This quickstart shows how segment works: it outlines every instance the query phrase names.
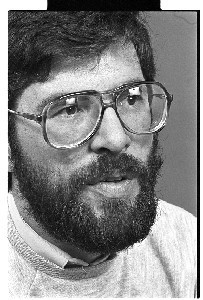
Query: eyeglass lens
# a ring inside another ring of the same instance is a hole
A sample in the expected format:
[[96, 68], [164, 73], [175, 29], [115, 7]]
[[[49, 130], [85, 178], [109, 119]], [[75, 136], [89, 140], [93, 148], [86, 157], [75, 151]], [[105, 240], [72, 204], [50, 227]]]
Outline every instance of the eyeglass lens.
[[100, 97], [97, 95], [79, 95], [72, 97], [65, 97], [50, 106], [47, 112], [46, 129], [48, 139], [50, 143], [58, 147], [62, 146], [61, 147], [79, 143], [85, 139], [94, 129], [98, 121], [101, 111]]
[[[46, 127], [47, 136], [51, 144], [58, 147], [69, 146], [74, 144], [78, 144], [87, 138], [95, 129], [99, 121], [102, 109], [102, 107], [99, 94], [91, 95], [84, 94], [84, 95], [67, 96], [53, 103], [47, 110]], [[164, 91], [158, 84], [141, 84], [133, 87], [127, 88], [119, 93], [116, 101], [118, 114], [125, 126], [133, 132], [136, 133], [149, 132], [159, 125], [163, 118], [166, 107], [166, 96]]]
[[164, 90], [159, 86], [155, 84], [141, 84], [143, 85], [133, 87], [123, 91], [117, 99], [117, 110], [120, 117], [124, 123], [129, 129], [135, 133], [150, 132], [162, 121], [163, 116], [166, 106], [166, 96]]

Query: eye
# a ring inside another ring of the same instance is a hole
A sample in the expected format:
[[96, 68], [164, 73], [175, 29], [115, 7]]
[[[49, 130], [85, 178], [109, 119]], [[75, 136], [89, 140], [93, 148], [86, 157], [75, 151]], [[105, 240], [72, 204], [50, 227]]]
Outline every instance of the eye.
[[76, 116], [77, 114], [81, 112], [81, 110], [77, 105], [76, 103], [75, 105], [71, 105], [59, 108], [57, 108], [59, 109], [55, 112], [54, 117], [67, 118]]
[[135, 103], [135, 102], [143, 100], [142, 95], [142, 90], [141, 92], [140, 87], [136, 87], [129, 89], [129, 93], [128, 98], [127, 100], [129, 105], [134, 105]]
[[134, 105], [137, 101], [141, 101], [142, 99], [141, 95], [129, 95], [127, 99], [129, 105]]
[[66, 118], [75, 116], [79, 111], [80, 113], [80, 108], [79, 108], [75, 98], [65, 98], [53, 104], [49, 109], [48, 114], [49, 118]]
[[73, 115], [78, 112], [78, 108], [77, 101], [75, 97], [70, 97], [72, 98], [67, 98], [65, 101], [64, 109], [62, 109], [60, 113], [69, 116]]
[[70, 115], [75, 115], [73, 114], [77, 113], [78, 109], [76, 106], [77, 105], [73, 105], [69, 106], [65, 108], [63, 109], [65, 110], [62, 110], [61, 114], [63, 111], [69, 116]]

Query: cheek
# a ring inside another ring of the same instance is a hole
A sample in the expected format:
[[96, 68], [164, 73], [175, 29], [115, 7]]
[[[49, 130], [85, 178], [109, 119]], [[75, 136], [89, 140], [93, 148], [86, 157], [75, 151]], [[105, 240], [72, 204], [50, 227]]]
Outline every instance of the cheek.
[[131, 144], [128, 150], [128, 152], [136, 158], [137, 158], [143, 161], [143, 162], [147, 162], [148, 156], [149, 156], [153, 141], [153, 135], [151, 134], [146, 134], [144, 135], [131, 135]]
[[[28, 157], [37, 165], [41, 165], [53, 168], [53, 169], [57, 170], [61, 169], [63, 173], [64, 172], [71, 171], [76, 169], [80, 166], [88, 163], [90, 158], [87, 152], [88, 145], [85, 145], [78, 148], [66, 150], [59, 150], [52, 147], [48, 145], [44, 139], [42, 129], [40, 125], [34, 123], [30, 124], [31, 122], [24, 120], [27, 122], [21, 122], [23, 121], [18, 122], [17, 127], [18, 140], [24, 156]], [[81, 164], [78, 167], [78, 162]]]
[[47, 153], [44, 150], [46, 146], [46, 142], [44, 140], [42, 132], [42, 129], [40, 125], [32, 121], [31, 121], [24, 119], [26, 120], [19, 120], [17, 124], [17, 131], [18, 141], [20, 145], [22, 150], [26, 156], [34, 158], [37, 157], [42, 157]]

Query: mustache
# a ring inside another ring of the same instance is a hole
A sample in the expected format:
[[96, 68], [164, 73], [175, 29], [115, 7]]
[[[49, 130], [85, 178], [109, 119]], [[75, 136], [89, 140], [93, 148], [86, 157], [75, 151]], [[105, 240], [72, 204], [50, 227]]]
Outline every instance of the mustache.
[[119, 176], [125, 179], [132, 179], [136, 177], [148, 176], [148, 169], [147, 164], [145, 164], [140, 160], [131, 155], [124, 153], [117, 155], [109, 153], [105, 153], [98, 156], [98, 158], [87, 165], [82, 167], [73, 175], [72, 181], [73, 185], [74, 183], [81, 186], [89, 184], [93, 184], [100, 181], [104, 181], [110, 177]]

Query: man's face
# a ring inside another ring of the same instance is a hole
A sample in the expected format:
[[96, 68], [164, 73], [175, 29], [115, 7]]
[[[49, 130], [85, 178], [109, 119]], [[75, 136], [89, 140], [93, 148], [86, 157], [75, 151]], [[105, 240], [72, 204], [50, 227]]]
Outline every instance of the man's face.
[[[150, 135], [135, 135], [128, 132], [123, 128], [113, 108], [107, 108], [104, 113], [102, 123], [97, 133], [83, 146], [69, 150], [58, 150], [51, 147], [44, 141], [40, 126], [34, 122], [29, 120], [18, 118], [16, 126], [16, 148], [13, 154], [15, 173], [22, 196], [28, 201], [30, 211], [42, 227], [57, 240], [69, 243], [81, 249], [94, 253], [108, 253], [122, 250], [145, 238], [155, 220], [157, 202], [154, 198], [154, 188], [158, 171], [161, 165], [161, 160], [157, 152], [157, 139]], [[131, 44], [126, 46], [118, 45], [111, 46], [101, 57], [99, 64], [94, 61], [78, 66], [68, 63], [64, 60], [56, 61], [53, 65], [49, 80], [44, 83], [34, 83], [26, 89], [19, 100], [17, 111], [35, 114], [41, 114], [42, 100], [74, 92], [85, 90], [92, 90], [103, 91], [113, 89], [127, 82], [144, 80], [135, 49]]]

